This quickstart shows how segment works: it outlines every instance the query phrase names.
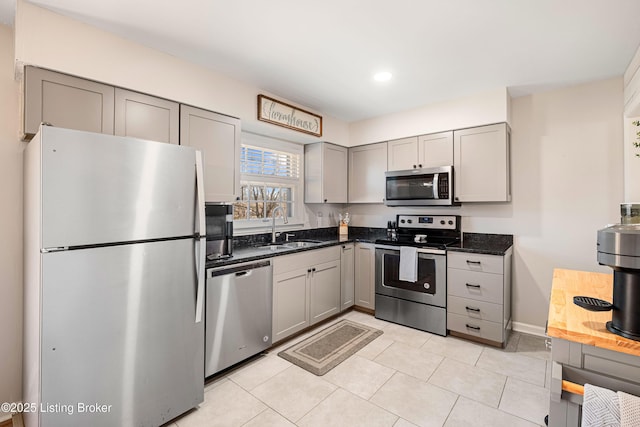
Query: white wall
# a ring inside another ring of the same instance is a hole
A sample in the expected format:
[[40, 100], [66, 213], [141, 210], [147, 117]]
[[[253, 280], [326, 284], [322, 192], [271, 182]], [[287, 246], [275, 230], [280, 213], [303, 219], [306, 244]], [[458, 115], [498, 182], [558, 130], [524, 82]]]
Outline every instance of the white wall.
[[509, 96], [506, 88], [500, 88], [495, 90], [463, 98], [437, 103], [407, 111], [351, 123], [349, 127], [350, 137], [350, 146], [354, 146], [431, 133], [501, 122], [510, 122], [509, 109]]
[[318, 138], [262, 122], [257, 120], [257, 94], [267, 94], [291, 104], [296, 104], [273, 94], [194, 64], [143, 46], [23, 1], [18, 0], [15, 25], [16, 37], [15, 58], [21, 63], [35, 65], [162, 97], [206, 109], [241, 118], [243, 129], [301, 143], [327, 141], [343, 145], [348, 145], [348, 124], [323, 114], [323, 136]]
[[513, 234], [515, 240], [513, 270], [513, 321], [542, 328], [546, 321], [553, 268], [562, 268], [608, 272], [610, 268], [599, 266], [596, 261], [596, 231], [610, 223], [619, 222], [619, 204], [623, 199], [623, 167], [622, 78], [616, 78], [519, 98], [512, 99], [512, 202], [501, 204], [466, 204], [457, 208], [391, 208], [380, 205], [351, 205], [346, 208], [353, 217], [353, 226], [383, 227], [399, 213], [457, 214], [463, 216], [463, 231], [473, 232]]
[[624, 118], [624, 202], [640, 203], [640, 156], [640, 148], [636, 148], [633, 144], [635, 142], [640, 142], [640, 137], [636, 134], [640, 131], [640, 127], [632, 124], [635, 121], [640, 121], [640, 116], [636, 117]]
[[[462, 214], [464, 231], [515, 234], [513, 313], [515, 322], [544, 327], [553, 267], [560, 267], [609, 272], [595, 262], [596, 229], [619, 220], [618, 204], [623, 201], [622, 176], [623, 163], [622, 82], [620, 78], [514, 99], [509, 110], [509, 99], [504, 89], [349, 125], [324, 115], [325, 140], [345, 145], [356, 145], [442, 130], [510, 120], [512, 128], [513, 203], [470, 205], [428, 212]], [[50, 12], [19, 0], [16, 19], [15, 58], [20, 61], [133, 89], [239, 117], [248, 130], [296, 142], [313, 142], [319, 139], [259, 122], [255, 119], [256, 95], [264, 91]], [[0, 366], [0, 401], [20, 400], [22, 300], [22, 144], [18, 139], [19, 88], [13, 77], [12, 33], [10, 28], [0, 27], [0, 167], [2, 209], [0, 213], [0, 325], [2, 356]], [[348, 209], [353, 216], [353, 225], [383, 227], [396, 213], [415, 210], [374, 205], [328, 206], [312, 205], [306, 207], [309, 217], [321, 211], [325, 217]]]
[[[22, 360], [22, 259], [22, 157], [24, 144], [20, 142], [18, 135], [19, 97], [19, 84], [14, 80], [13, 51], [13, 32], [11, 28], [0, 24], [0, 198], [1, 202], [0, 217], [0, 402], [21, 402]], [[7, 416], [0, 411], [0, 420]]]

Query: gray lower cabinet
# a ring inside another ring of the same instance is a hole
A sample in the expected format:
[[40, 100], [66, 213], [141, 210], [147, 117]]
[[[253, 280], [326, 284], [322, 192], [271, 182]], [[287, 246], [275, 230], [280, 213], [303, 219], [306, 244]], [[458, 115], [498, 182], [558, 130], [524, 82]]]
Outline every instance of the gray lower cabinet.
[[511, 316], [511, 263], [512, 249], [510, 248], [503, 256], [447, 251], [447, 328], [451, 334], [497, 346], [504, 347], [507, 341]]
[[550, 392], [549, 427], [580, 427], [583, 397], [562, 391], [562, 381], [566, 380], [578, 384], [590, 384], [616, 391], [621, 391], [635, 395], [640, 395], [640, 357], [558, 338], [552, 338], [552, 360]]
[[355, 269], [354, 273], [355, 289], [355, 306], [373, 311], [375, 308], [375, 245], [368, 243], [355, 243], [354, 263]]
[[38, 130], [40, 123], [45, 122], [55, 126], [99, 133], [114, 134], [114, 87], [100, 83], [27, 65], [24, 72], [24, 111], [23, 134], [25, 139], [31, 139]]
[[241, 123], [239, 119], [185, 105], [180, 105], [180, 143], [199, 149], [203, 153], [205, 189], [205, 200], [209, 202], [231, 202], [236, 200], [240, 192], [240, 146]]
[[273, 271], [274, 275], [273, 286], [273, 342], [279, 341], [337, 313], [340, 311], [340, 254], [341, 246], [331, 247], [273, 258]]
[[[308, 288], [307, 280], [309, 275], [306, 267], [294, 269], [283, 273], [274, 274], [273, 289], [273, 330], [272, 334], [273, 342], [276, 342], [309, 326]], [[274, 260], [274, 268], [277, 263]]]
[[310, 267], [309, 279], [310, 295], [310, 324], [312, 325], [336, 314], [340, 313], [340, 298], [341, 294], [340, 281], [341, 277], [340, 264], [340, 259], [335, 260], [320, 264], [316, 264]]
[[179, 103], [120, 88], [115, 88], [115, 114], [114, 133], [118, 136], [124, 136], [175, 144], [179, 144]]
[[355, 297], [355, 289], [354, 284], [355, 277], [354, 273], [355, 263], [354, 259], [355, 253], [355, 245], [351, 243], [341, 245], [341, 311], [348, 309], [354, 305]]

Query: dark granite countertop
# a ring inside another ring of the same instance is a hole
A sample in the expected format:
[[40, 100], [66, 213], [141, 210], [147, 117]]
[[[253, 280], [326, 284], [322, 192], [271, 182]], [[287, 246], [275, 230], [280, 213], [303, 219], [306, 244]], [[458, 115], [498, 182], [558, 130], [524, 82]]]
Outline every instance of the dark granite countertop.
[[[386, 228], [349, 227], [349, 236], [339, 236], [337, 227], [317, 229], [299, 230], [291, 233], [290, 241], [303, 240], [311, 240], [319, 242], [312, 246], [300, 248], [284, 248], [272, 250], [264, 246], [270, 244], [271, 234], [267, 233], [234, 237], [234, 248], [232, 257], [224, 259], [207, 261], [206, 268], [216, 268], [241, 263], [259, 260], [338, 245], [353, 242], [375, 243], [375, 239], [386, 238]], [[473, 233], [463, 233], [463, 239], [461, 248], [448, 248], [449, 251], [485, 254], [502, 256], [513, 246], [513, 235]], [[285, 232], [278, 237], [277, 242], [281, 243], [285, 241]]]
[[[275, 257], [285, 255], [328, 247], [353, 242], [374, 243], [376, 239], [386, 236], [386, 228], [349, 227], [349, 236], [339, 236], [337, 226], [328, 228], [301, 230], [289, 233], [294, 235], [289, 241], [310, 240], [319, 242], [312, 246], [300, 248], [285, 248], [272, 250], [265, 246], [270, 244], [271, 234], [267, 233], [234, 237], [234, 248], [232, 257], [224, 259], [206, 261], [206, 268], [214, 268]], [[285, 233], [283, 231], [275, 242], [280, 243], [285, 242]]]
[[461, 247], [457, 248], [448, 248], [449, 251], [456, 252], [462, 252], [495, 255], [503, 256], [513, 245], [513, 235], [474, 233], [463, 233], [463, 238]]

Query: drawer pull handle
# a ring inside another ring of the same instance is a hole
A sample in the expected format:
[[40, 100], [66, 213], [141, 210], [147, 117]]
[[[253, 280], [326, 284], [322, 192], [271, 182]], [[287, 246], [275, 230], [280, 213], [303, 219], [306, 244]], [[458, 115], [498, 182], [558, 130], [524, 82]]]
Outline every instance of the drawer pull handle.
[[478, 331], [480, 331], [481, 328], [480, 327], [467, 324], [466, 323], [466, 327], [469, 329], [472, 329]]
[[467, 287], [479, 289], [481, 288], [481, 286], [476, 284], [472, 284], [466, 283], [465, 286]]
[[479, 308], [467, 307], [469, 306], [465, 307], [467, 311], [471, 311], [475, 312], [480, 313], [481, 310]]
[[467, 265], [468, 264], [481, 265], [481, 261], [476, 261], [466, 260]]

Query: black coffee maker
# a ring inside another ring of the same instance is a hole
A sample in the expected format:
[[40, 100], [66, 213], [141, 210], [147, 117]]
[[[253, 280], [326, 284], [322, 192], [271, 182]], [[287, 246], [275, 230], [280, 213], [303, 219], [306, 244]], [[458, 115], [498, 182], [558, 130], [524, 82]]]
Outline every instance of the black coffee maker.
[[597, 242], [597, 259], [599, 264], [610, 266], [613, 270], [613, 303], [585, 296], [574, 296], [574, 303], [588, 310], [595, 311], [612, 311], [612, 320], [606, 323], [606, 328], [611, 332], [633, 340], [640, 341], [640, 224], [617, 224], [598, 231]]

